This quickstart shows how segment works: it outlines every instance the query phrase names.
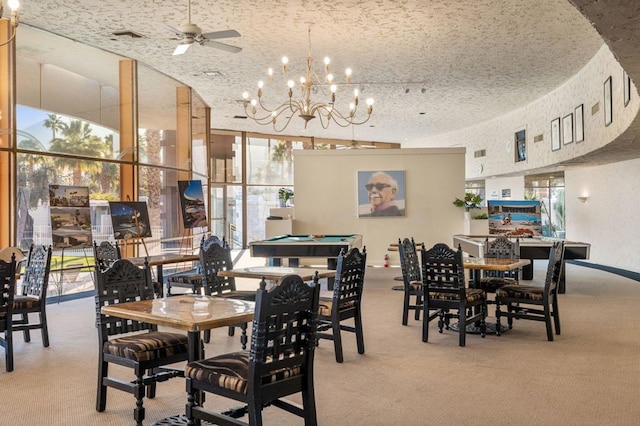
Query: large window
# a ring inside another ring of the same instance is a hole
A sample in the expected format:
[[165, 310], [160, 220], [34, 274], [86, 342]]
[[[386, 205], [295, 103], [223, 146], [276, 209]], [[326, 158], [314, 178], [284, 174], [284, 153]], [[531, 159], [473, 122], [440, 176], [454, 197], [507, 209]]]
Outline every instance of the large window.
[[525, 176], [525, 198], [535, 200], [540, 200], [541, 204], [542, 222], [542, 228], [543, 236], [550, 237], [561, 238], [565, 238], [565, 213], [564, 192], [565, 188], [564, 181], [564, 172], [550, 174]]

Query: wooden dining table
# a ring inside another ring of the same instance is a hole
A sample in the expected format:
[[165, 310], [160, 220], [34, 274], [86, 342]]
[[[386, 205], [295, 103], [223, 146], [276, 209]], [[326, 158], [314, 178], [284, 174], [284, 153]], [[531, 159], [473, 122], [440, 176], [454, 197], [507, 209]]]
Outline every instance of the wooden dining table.
[[135, 320], [186, 331], [188, 336], [188, 353], [190, 362], [200, 359], [202, 346], [200, 335], [201, 331], [244, 323], [251, 322], [254, 316], [255, 302], [212, 296], [191, 294], [108, 305], [101, 308], [103, 314], [121, 318]]
[[143, 266], [145, 261], [146, 260], [150, 266], [156, 266], [156, 279], [161, 285], [162, 291], [162, 295], [164, 295], [164, 282], [163, 269], [164, 265], [181, 263], [186, 262], [199, 261], [199, 254], [168, 253], [166, 254], [145, 256], [126, 258], [137, 266]]
[[303, 281], [312, 281], [317, 271], [319, 278], [328, 278], [328, 289], [333, 290], [333, 282], [329, 283], [329, 281], [334, 281], [336, 270], [317, 268], [288, 267], [272, 266], [250, 266], [252, 267], [236, 268], [229, 270], [224, 270], [218, 271], [218, 275], [227, 277], [242, 278], [263, 279], [274, 282], [279, 280], [283, 277], [290, 274], [299, 275]]

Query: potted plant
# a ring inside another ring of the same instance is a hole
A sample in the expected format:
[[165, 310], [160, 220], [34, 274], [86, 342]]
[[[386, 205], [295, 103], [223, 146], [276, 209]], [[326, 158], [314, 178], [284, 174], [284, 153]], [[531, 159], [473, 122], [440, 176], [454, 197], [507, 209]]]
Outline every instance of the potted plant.
[[470, 192], [466, 192], [464, 199], [456, 198], [452, 203], [458, 207], [464, 207], [467, 213], [470, 209], [478, 209], [482, 207], [480, 205], [483, 199], [480, 195]]
[[280, 188], [278, 191], [278, 198], [280, 203], [280, 207], [287, 207], [288, 201], [293, 200], [294, 194], [293, 190], [288, 188]]

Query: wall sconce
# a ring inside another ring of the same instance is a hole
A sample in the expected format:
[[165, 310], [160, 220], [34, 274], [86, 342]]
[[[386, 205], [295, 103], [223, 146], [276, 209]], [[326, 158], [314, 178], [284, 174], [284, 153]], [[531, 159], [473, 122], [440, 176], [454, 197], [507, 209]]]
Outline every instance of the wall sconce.
[[577, 197], [580, 202], [585, 203], [587, 202], [588, 198], [587, 196], [580, 196], [578, 197]]
[[[12, 30], [12, 33], [8, 40], [0, 45], [1, 46], [7, 45], [15, 39], [16, 33], [17, 28], [19, 23], [18, 14], [18, 9], [20, 6], [19, 0], [9, 0], [8, 5], [11, 10], [10, 22]], [[4, 7], [0, 2], [0, 17], [2, 16]]]

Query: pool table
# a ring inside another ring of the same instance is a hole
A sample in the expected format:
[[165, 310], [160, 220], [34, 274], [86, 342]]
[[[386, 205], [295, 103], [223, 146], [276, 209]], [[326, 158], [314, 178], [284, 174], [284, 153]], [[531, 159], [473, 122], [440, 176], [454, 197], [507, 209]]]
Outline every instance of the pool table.
[[[554, 238], [531, 237], [533, 238], [522, 238], [519, 240], [520, 258], [531, 260], [531, 264], [522, 268], [522, 279], [527, 280], [533, 279], [533, 259], [548, 259], [550, 248], [553, 246]], [[484, 242], [486, 238], [492, 239], [497, 235], [453, 235], [453, 242], [454, 247], [460, 245], [463, 251], [475, 257], [484, 257]], [[565, 240], [565, 251], [564, 260], [579, 259], [589, 259], [590, 249], [590, 243], [576, 242]], [[565, 293], [565, 269], [563, 266], [558, 287], [558, 293]]]
[[282, 258], [289, 258], [289, 267], [299, 267], [299, 258], [310, 257], [321, 257], [327, 259], [327, 265], [329, 269], [336, 269], [337, 258], [342, 248], [347, 252], [353, 248], [362, 248], [362, 235], [356, 234], [340, 234], [308, 235], [286, 234], [262, 240], [254, 241], [249, 243], [251, 257], [262, 257], [269, 258], [272, 265], [280, 267]]

